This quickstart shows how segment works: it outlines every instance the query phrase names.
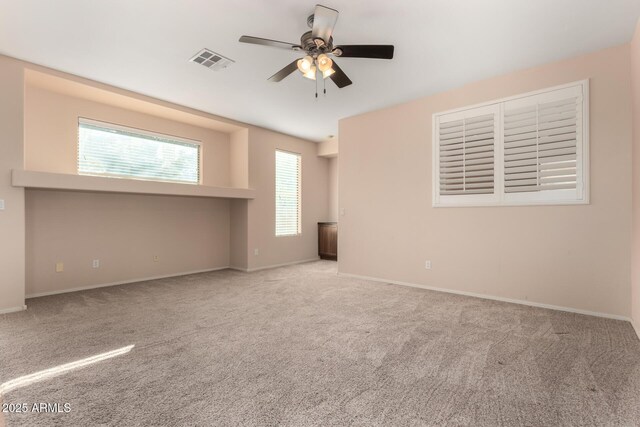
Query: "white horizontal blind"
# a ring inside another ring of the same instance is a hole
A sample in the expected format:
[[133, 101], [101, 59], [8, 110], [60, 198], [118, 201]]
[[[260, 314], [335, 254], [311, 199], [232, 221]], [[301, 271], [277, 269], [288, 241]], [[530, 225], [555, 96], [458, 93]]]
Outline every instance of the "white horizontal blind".
[[183, 141], [177, 138], [85, 119], [79, 119], [78, 174], [80, 174], [188, 183], [199, 183], [200, 175], [200, 144]]
[[578, 156], [582, 141], [582, 95], [571, 88], [560, 91], [533, 96], [505, 103], [504, 110], [504, 171], [505, 193], [540, 192], [558, 190], [576, 190], [579, 183]]
[[441, 195], [490, 194], [494, 193], [494, 174], [495, 162], [494, 158], [495, 140], [495, 113], [476, 115], [472, 114], [467, 117], [450, 121], [441, 121], [439, 127], [439, 182]]
[[275, 197], [276, 211], [276, 236], [287, 236], [296, 235], [301, 233], [301, 157], [299, 154], [276, 150], [275, 155], [275, 187], [276, 193]]

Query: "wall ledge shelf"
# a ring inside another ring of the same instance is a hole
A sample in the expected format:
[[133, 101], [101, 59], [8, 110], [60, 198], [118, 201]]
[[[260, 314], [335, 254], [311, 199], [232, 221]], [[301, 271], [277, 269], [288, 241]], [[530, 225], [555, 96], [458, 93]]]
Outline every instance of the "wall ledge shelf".
[[246, 199], [255, 199], [255, 190], [247, 188], [217, 187], [139, 180], [101, 177], [20, 170], [12, 169], [12, 186], [26, 188], [97, 192], [141, 194], [215, 198]]

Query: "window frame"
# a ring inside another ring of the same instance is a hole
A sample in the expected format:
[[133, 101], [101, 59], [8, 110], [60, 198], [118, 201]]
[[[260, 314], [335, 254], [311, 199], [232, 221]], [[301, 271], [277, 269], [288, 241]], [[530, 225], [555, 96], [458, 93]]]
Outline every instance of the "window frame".
[[[432, 207], [472, 207], [495, 206], [528, 206], [551, 205], [585, 205], [590, 203], [590, 182], [589, 136], [590, 118], [589, 95], [589, 78], [556, 86], [481, 103], [432, 114]], [[577, 144], [576, 167], [581, 170], [577, 175], [576, 190], [553, 190], [541, 192], [505, 193], [504, 188], [505, 167], [504, 160], [504, 107], [505, 103], [576, 87], [580, 87], [582, 93], [581, 142]], [[439, 194], [439, 119], [446, 116], [462, 118], [474, 110], [486, 109], [490, 107], [498, 108], [498, 114], [496, 118], [496, 132], [494, 163], [494, 194], [465, 195], [448, 195], [444, 196]]]
[[[94, 119], [78, 116], [78, 134], [76, 150], [77, 150], [76, 170], [78, 175], [85, 176], [90, 176], [108, 178], [127, 179], [175, 184], [198, 185], [202, 185], [203, 179], [203, 145], [201, 141], [178, 136], [133, 127]], [[171, 140], [177, 142], [197, 146], [198, 154], [198, 169], [197, 174], [198, 178], [197, 182], [182, 181], [161, 179], [149, 177], [140, 177], [128, 175], [104, 173], [106, 174], [80, 172], [80, 165], [79, 157], [80, 147], [80, 128], [81, 124], [85, 124], [119, 132], [125, 132], [145, 137]]]
[[[281, 238], [294, 237], [298, 237], [302, 235], [302, 206], [303, 208], [302, 199], [302, 153], [292, 151], [278, 148], [275, 148], [274, 153], [274, 228], [275, 237]], [[294, 234], [278, 234], [277, 221], [278, 223], [277, 200], [278, 195], [277, 190], [277, 152], [298, 156], [298, 200], [297, 207], [298, 205], [297, 232]]]

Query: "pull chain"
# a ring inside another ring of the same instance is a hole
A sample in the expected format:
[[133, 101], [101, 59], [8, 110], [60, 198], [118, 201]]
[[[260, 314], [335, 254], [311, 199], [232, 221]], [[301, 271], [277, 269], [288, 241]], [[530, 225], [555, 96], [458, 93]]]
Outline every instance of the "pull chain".
[[317, 73], [316, 71], [315, 87], [316, 88], [315, 91], [315, 97], [317, 101], [318, 96], [318, 92], [317, 77]]
[[323, 78], [323, 89], [324, 95], [326, 98], [326, 79]]

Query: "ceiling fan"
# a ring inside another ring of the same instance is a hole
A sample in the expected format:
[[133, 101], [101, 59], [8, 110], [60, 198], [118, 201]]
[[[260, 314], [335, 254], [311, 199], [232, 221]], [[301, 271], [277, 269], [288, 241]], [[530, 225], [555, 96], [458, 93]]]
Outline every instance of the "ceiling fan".
[[318, 75], [324, 79], [329, 77], [340, 89], [353, 83], [337, 64], [337, 63], [328, 56], [351, 58], [393, 59], [394, 45], [334, 45], [332, 34], [338, 17], [338, 11], [321, 5], [316, 5], [314, 13], [307, 18], [307, 23], [311, 30], [302, 35], [299, 44], [285, 42], [243, 35], [239, 40], [240, 42], [281, 48], [288, 50], [301, 51], [306, 54], [303, 58], [297, 59], [270, 77], [268, 81], [279, 82], [292, 73], [297, 69], [307, 78], [315, 80]]

